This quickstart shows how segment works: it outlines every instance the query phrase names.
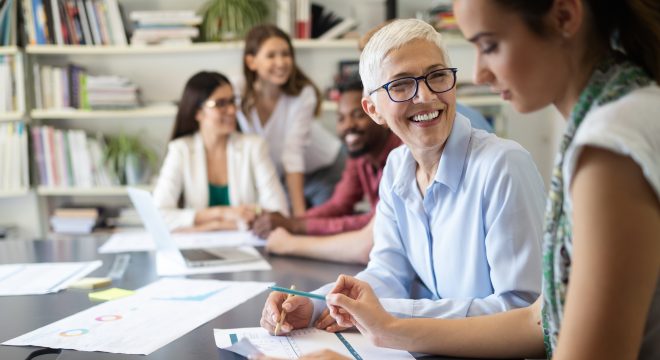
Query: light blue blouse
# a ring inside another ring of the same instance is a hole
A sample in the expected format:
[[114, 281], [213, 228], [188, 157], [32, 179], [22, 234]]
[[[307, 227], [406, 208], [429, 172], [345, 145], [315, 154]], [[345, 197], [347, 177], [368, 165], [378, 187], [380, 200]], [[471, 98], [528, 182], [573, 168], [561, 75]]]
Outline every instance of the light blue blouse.
[[[390, 153], [379, 188], [380, 198], [377, 208], [374, 230], [374, 245], [368, 266], [356, 276], [370, 283], [388, 311], [402, 317], [463, 317], [494, 313], [531, 304], [541, 292], [541, 244], [545, 194], [543, 182], [529, 153], [513, 141], [501, 139], [484, 131], [472, 129], [467, 118], [458, 113], [442, 155], [435, 178], [422, 199], [415, 177], [416, 163], [405, 144]], [[321, 304], [315, 303], [316, 310], [320, 310]], [[330, 290], [327, 285], [320, 292]]]

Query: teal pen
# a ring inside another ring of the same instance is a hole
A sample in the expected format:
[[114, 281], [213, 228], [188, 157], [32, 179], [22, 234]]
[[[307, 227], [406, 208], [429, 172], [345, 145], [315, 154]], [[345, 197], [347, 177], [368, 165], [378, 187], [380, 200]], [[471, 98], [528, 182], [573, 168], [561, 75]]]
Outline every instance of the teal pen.
[[289, 294], [311, 298], [317, 299], [325, 301], [325, 296], [308, 292], [301, 291], [277, 286], [272, 286], [268, 288], [272, 289], [271, 290]]

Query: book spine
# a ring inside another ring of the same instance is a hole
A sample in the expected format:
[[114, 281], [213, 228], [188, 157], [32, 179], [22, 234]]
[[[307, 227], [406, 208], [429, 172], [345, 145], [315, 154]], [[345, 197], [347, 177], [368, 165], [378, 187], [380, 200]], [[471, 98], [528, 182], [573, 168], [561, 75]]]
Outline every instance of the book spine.
[[44, 161], [44, 152], [42, 139], [41, 134], [40, 127], [31, 127], [32, 141], [35, 163], [36, 161], [36, 168], [38, 175], [39, 180], [39, 184], [43, 185], [47, 185], [47, 178], [46, 169]]
[[49, 131], [47, 126], [39, 127], [41, 136], [41, 142], [43, 145], [43, 158], [46, 170], [46, 183], [43, 185], [50, 186], [55, 186], [54, 176], [51, 157], [52, 155], [51, 146], [48, 135]]

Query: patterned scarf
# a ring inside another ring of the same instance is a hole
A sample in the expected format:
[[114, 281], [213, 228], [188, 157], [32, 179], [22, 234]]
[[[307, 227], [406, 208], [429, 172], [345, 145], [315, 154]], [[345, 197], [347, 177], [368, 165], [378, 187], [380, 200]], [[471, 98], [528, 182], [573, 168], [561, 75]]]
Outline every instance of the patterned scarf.
[[552, 350], [556, 348], [571, 267], [572, 251], [572, 227], [570, 215], [565, 205], [564, 180], [563, 168], [565, 155], [579, 126], [590, 111], [607, 103], [614, 101], [639, 88], [649, 84], [653, 81], [641, 68], [625, 60], [617, 60], [618, 56], [608, 58], [596, 68], [589, 81], [571, 112], [555, 162], [546, 212], [543, 244], [543, 292], [544, 300], [542, 316], [543, 320], [544, 340], [547, 358], [552, 358]]

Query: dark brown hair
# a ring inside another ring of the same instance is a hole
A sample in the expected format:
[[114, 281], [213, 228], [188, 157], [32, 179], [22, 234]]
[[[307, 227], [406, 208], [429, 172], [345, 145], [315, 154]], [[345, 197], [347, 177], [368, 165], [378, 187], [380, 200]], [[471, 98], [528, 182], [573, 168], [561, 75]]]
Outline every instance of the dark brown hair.
[[[628, 58], [646, 70], [656, 82], [660, 84], [660, 0], [616, 0], [612, 1], [594, 0], [583, 0], [586, 7], [591, 13], [594, 22], [593, 26], [597, 37], [609, 47], [610, 41], [613, 36], [617, 39], [623, 51], [627, 54]], [[545, 26], [543, 18], [552, 7], [554, 0], [496, 0], [499, 6], [519, 13], [532, 31], [540, 35], [545, 35]]]
[[273, 25], [267, 24], [254, 26], [246, 35], [243, 59], [243, 70], [246, 82], [244, 91], [242, 97], [241, 109], [246, 115], [256, 102], [256, 93], [254, 88], [254, 84], [257, 79], [257, 73], [249, 69], [245, 60], [248, 55], [255, 56], [265, 41], [273, 37], [277, 37], [283, 39], [288, 44], [293, 62], [291, 74], [287, 82], [281, 87], [283, 92], [288, 95], [297, 96], [307, 84], [312, 86], [315, 92], [317, 100], [314, 115], [317, 116], [320, 114], [321, 102], [321, 93], [317, 87], [298, 66], [295, 61], [295, 53], [289, 36], [280, 29]]
[[231, 85], [227, 77], [217, 72], [211, 72], [203, 71], [197, 73], [190, 78], [185, 85], [176, 116], [173, 130], [171, 140], [184, 136], [192, 134], [199, 130], [199, 124], [196, 118], [196, 114], [203, 102], [208, 99], [217, 88], [223, 85]]

